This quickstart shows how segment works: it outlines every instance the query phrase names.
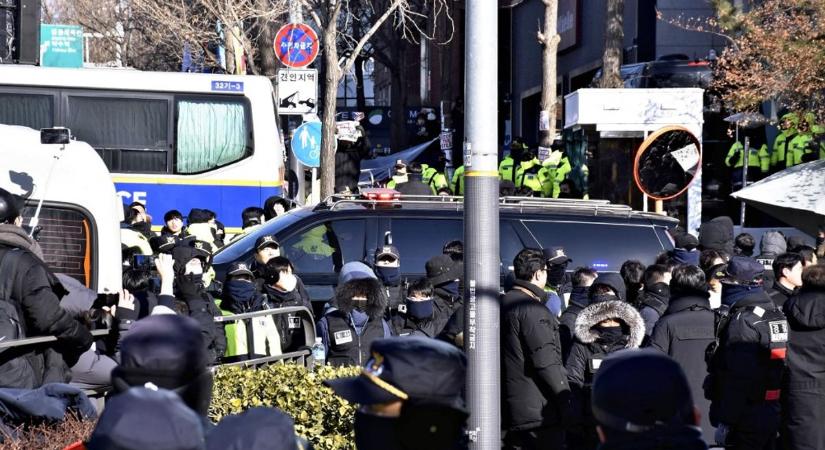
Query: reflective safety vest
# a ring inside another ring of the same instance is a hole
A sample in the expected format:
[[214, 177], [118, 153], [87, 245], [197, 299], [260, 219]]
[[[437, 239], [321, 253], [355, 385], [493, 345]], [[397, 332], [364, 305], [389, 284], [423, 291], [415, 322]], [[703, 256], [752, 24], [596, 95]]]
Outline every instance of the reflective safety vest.
[[543, 196], [557, 198], [560, 193], [560, 184], [572, 170], [569, 160], [561, 151], [556, 150], [551, 152], [549, 157], [542, 162], [544, 174], [544, 178], [549, 181], [544, 184], [543, 191]]
[[[227, 322], [224, 326], [227, 344], [226, 350], [223, 356], [231, 358], [232, 357], [249, 355], [248, 344], [251, 339], [253, 342], [253, 354], [263, 356], [276, 356], [282, 354], [281, 341], [279, 331], [271, 315], [269, 316], [262, 316], [251, 319], [253, 332], [249, 332], [244, 321], [231, 322]], [[236, 314], [227, 310], [221, 309], [222, 316], [228, 316]]]
[[398, 184], [402, 184], [408, 182], [408, 178], [406, 174], [402, 175], [393, 175], [391, 180], [387, 183], [387, 188], [392, 189], [394, 189]]
[[805, 156], [813, 153], [818, 147], [811, 134], [806, 133], [804, 134], [799, 134], [791, 140], [786, 156], [786, 167], [792, 167], [802, 163]]
[[434, 195], [437, 195], [439, 189], [445, 188], [449, 188], [449, 186], [446, 177], [436, 169], [424, 164], [422, 166], [422, 181], [430, 187]]
[[139, 249], [141, 254], [146, 255], [152, 255], [153, 253], [149, 240], [141, 233], [130, 228], [120, 228], [122, 245], [127, 248], [131, 248], [135, 247]]
[[465, 169], [463, 165], [458, 167], [454, 173], [451, 182], [451, 188], [453, 195], [460, 196], [464, 196], [464, 175]]
[[[767, 147], [764, 143], [760, 148], [750, 147], [749, 152], [748, 163], [749, 169], [759, 169], [762, 173], [766, 173], [770, 170], [771, 156], [767, 151]], [[743, 162], [744, 146], [740, 141], [735, 141], [731, 146], [725, 160], [726, 165], [730, 168], [738, 169], [743, 167]]]
[[533, 160], [521, 162], [518, 167], [516, 173], [516, 179], [515, 184], [516, 188], [528, 187], [541, 196], [545, 191], [545, 184], [552, 181], [547, 175], [547, 172], [543, 171], [540, 162], [535, 157]]
[[515, 180], [516, 174], [514, 170], [515, 160], [510, 156], [508, 156], [503, 159], [499, 165], [499, 176], [501, 181], [512, 181], [515, 185]]

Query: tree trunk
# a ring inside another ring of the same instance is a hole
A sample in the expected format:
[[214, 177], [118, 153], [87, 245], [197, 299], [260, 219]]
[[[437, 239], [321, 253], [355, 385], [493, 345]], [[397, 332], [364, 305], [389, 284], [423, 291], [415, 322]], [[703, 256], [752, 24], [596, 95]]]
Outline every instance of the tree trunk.
[[391, 76], [391, 114], [392, 118], [391, 127], [391, 149], [395, 152], [400, 150], [407, 142], [405, 107], [406, 99], [406, 93], [405, 84], [406, 80], [405, 73], [401, 68], [399, 60], [399, 65], [393, 68], [389, 68]]
[[335, 187], [335, 118], [337, 98], [337, 89], [340, 78], [340, 70], [338, 64], [338, 54], [336, 45], [337, 27], [337, 14], [332, 14], [322, 37], [323, 43], [325, 76], [324, 81], [324, 93], [322, 123], [321, 158], [320, 164], [321, 200], [333, 194]]
[[[557, 30], [558, 0], [542, 0], [545, 6], [543, 31], [538, 32], [538, 40], [543, 46], [542, 68], [543, 67], [541, 110], [540, 114], [546, 117], [546, 122], [540, 119], [540, 126], [540, 146], [547, 148], [551, 146], [555, 133], [556, 107], [557, 51], [560, 40]], [[548, 128], [542, 131], [541, 128]]]
[[624, 0], [606, 0], [606, 20], [605, 43], [603, 56], [602, 75], [599, 85], [602, 88], [622, 88], [624, 85], [621, 76], [621, 68], [623, 56], [623, 43], [624, 39], [623, 22]]
[[357, 111], [365, 112], [366, 108], [365, 87], [364, 73], [363, 66], [367, 58], [357, 57], [354, 65], [356, 88], [356, 105]]

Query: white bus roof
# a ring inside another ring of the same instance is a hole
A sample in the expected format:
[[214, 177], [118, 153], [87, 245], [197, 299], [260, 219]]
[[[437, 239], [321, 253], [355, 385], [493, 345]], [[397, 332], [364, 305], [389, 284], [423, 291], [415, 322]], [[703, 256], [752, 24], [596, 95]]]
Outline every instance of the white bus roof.
[[79, 206], [90, 213], [95, 224], [97, 250], [97, 291], [115, 293], [121, 289], [121, 255], [119, 222], [123, 215], [123, 207], [117, 196], [109, 171], [95, 150], [83, 141], [72, 141], [62, 152], [47, 186], [46, 181], [56, 153], [60, 150], [60, 145], [45, 145], [40, 143], [40, 132], [27, 127], [0, 125], [0, 187], [16, 194], [24, 194], [24, 189], [12, 180], [12, 172], [25, 173], [33, 178], [34, 187], [29, 204], [43, 197], [46, 203], [59, 203]]
[[[219, 93], [243, 95], [244, 92], [261, 90], [272, 91], [272, 85], [269, 79], [263, 76], [236, 76], [232, 75], [168, 72], [152, 72], [129, 69], [103, 68], [51, 68], [23, 65], [0, 65], [0, 85], [56, 87], [61, 86], [85, 89], [134, 90], [141, 91], [199, 93]], [[215, 81], [236, 84], [215, 89], [213, 85]]]

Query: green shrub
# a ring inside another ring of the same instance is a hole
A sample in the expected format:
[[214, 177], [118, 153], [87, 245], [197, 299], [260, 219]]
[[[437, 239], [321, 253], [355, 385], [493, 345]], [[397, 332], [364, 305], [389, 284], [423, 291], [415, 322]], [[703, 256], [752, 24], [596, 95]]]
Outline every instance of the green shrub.
[[231, 367], [220, 368], [215, 374], [212, 403], [210, 407], [210, 419], [216, 422], [226, 415], [235, 414], [256, 406], [276, 406], [294, 418], [296, 433], [308, 439], [317, 450], [346, 450], [355, 449], [353, 427], [355, 407], [334, 394], [332, 390], [321, 384], [324, 380], [357, 375], [361, 369], [356, 367], [337, 368], [327, 367], [319, 368], [313, 373], [302, 366], [291, 364], [274, 364], [254, 369]]

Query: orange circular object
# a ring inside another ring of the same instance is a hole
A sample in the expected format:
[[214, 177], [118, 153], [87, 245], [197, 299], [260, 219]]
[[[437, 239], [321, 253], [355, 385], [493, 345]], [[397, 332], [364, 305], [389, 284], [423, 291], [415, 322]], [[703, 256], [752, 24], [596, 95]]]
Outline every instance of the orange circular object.
[[[642, 143], [639, 148], [634, 159], [633, 174], [635, 183], [640, 190], [649, 197], [654, 200], [669, 200], [678, 197], [687, 191], [701, 170], [702, 157], [701, 144], [699, 140], [690, 130], [683, 126], [677, 125], [670, 125], [659, 129], [646, 138]], [[699, 160], [698, 165], [699, 169], [688, 184], [675, 194], [664, 197], [653, 195], [645, 190], [640, 181], [639, 174], [639, 164], [642, 153], [660, 137], [666, 133], [674, 131], [682, 131], [687, 133], [699, 151]]]

